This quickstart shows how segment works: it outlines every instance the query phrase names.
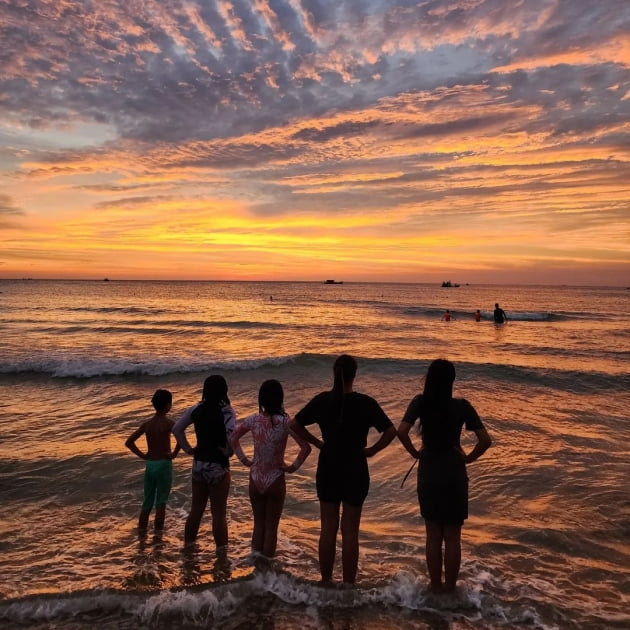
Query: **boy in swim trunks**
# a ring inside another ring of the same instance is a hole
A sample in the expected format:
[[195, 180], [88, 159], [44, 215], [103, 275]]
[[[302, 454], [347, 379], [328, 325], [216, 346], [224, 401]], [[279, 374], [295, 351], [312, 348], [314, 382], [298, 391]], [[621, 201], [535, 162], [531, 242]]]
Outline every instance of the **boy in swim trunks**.
[[[143, 530], [148, 527], [148, 521], [151, 510], [155, 504], [155, 513], [154, 526], [156, 530], [161, 530], [164, 526], [166, 505], [170, 493], [172, 482], [172, 461], [176, 456], [180, 448], [178, 444], [171, 451], [171, 433], [174, 422], [165, 415], [170, 411], [172, 404], [172, 395], [170, 391], [163, 389], [157, 389], [152, 398], [152, 403], [155, 410], [154, 416], [149, 420], [144, 422], [125, 442], [125, 446], [142, 459], [146, 460], [144, 479], [144, 497], [138, 522], [139, 529]], [[137, 446], [136, 442], [143, 434], [146, 435], [147, 452], [143, 453]]]

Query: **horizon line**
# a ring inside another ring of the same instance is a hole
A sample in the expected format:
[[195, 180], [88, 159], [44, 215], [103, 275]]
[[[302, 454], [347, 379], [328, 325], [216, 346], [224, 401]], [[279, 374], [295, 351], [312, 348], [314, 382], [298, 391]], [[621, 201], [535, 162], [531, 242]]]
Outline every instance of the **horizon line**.
[[411, 285], [424, 285], [435, 286], [439, 288], [451, 288], [455, 289], [472, 286], [496, 286], [557, 287], [586, 288], [616, 288], [630, 290], [630, 285], [616, 284], [605, 285], [601, 284], [535, 283], [523, 283], [459, 282], [458, 286], [442, 287], [440, 281], [407, 281], [385, 280], [347, 280], [335, 281], [334, 285], [324, 280], [287, 280], [253, 279], [248, 280], [240, 279], [188, 279], [144, 278], [49, 278], [27, 277], [14, 277], [6, 278], [0, 277], [0, 281], [17, 282], [150, 282], [166, 283], [170, 282], [211, 283], [286, 283], [321, 284], [329, 286], [335, 286], [355, 284], [388, 284]]

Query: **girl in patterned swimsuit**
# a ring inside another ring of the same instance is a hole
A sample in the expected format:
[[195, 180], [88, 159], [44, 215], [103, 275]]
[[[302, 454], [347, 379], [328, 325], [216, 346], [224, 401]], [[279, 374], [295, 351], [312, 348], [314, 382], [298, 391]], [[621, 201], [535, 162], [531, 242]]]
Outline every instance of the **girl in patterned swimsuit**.
[[[184, 536], [186, 544], [196, 540], [202, 517], [209, 500], [212, 514], [212, 531], [217, 549], [223, 548], [228, 544], [227, 503], [230, 486], [229, 455], [229, 438], [235, 426], [235, 413], [230, 405], [227, 383], [222, 375], [211, 375], [204, 381], [202, 401], [186, 411], [173, 427], [172, 431], [183, 451], [194, 457], [192, 471], [192, 495], [191, 508], [186, 522]], [[193, 449], [186, 436], [186, 429], [190, 424], [194, 425], [197, 442]]]
[[[310, 445], [303, 439], [294, 434], [289, 428], [290, 418], [283, 408], [283, 388], [278, 380], [267, 380], [261, 386], [259, 392], [259, 412], [248, 417], [238, 424], [231, 438], [231, 445], [239, 460], [250, 469], [249, 493], [254, 519], [254, 525], [252, 537], [252, 550], [268, 558], [272, 558], [275, 554], [277, 542], [277, 532], [286, 494], [285, 473], [292, 473], [300, 467], [311, 451]], [[289, 433], [301, 447], [294, 463], [288, 466], [284, 463], [284, 455]], [[245, 455], [239, 441], [241, 437], [249, 431], [253, 433], [254, 449], [253, 461]]]

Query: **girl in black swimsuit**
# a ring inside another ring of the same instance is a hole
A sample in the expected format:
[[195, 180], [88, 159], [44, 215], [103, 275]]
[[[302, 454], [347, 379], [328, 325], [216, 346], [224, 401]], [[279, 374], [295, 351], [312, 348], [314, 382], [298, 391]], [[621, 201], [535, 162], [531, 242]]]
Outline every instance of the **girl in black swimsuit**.
[[[484, 453], [491, 444], [491, 440], [476, 411], [467, 400], [453, 398], [452, 389], [455, 378], [455, 369], [452, 363], [439, 358], [430, 365], [425, 380], [424, 391], [412, 400], [399, 426], [398, 436], [407, 451], [419, 461], [417, 489], [421, 512], [425, 521], [426, 535], [426, 559], [432, 592], [452, 592], [455, 588], [461, 562], [461, 528], [468, 515], [468, 482], [466, 464], [474, 461]], [[464, 426], [475, 433], [478, 442], [467, 455], [460, 446], [460, 434]], [[418, 450], [414, 447], [409, 436], [410, 429], [418, 419], [423, 446]], [[444, 582], [441, 574], [444, 563]]]

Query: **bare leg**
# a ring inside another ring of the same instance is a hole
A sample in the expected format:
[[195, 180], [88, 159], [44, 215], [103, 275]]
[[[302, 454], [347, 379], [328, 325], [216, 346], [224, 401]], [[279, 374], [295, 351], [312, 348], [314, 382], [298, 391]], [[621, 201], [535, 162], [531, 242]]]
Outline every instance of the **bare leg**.
[[320, 502], [320, 511], [321, 527], [319, 543], [319, 558], [321, 581], [324, 585], [332, 582], [333, 571], [336, 548], [336, 540], [339, 527], [340, 504], [336, 503]]
[[156, 507], [154, 522], [154, 530], [162, 530], [164, 527], [165, 519], [166, 505]]
[[443, 529], [444, 543], [444, 560], [445, 578], [444, 591], [451, 592], [455, 590], [461, 563], [461, 526], [457, 525], [445, 525]]
[[266, 503], [265, 496], [258, 492], [257, 488], [250, 478], [249, 487], [249, 494], [252, 507], [253, 517], [254, 522], [253, 526], [252, 541], [251, 546], [253, 551], [259, 553], [263, 553], [264, 537], [265, 509]]
[[342, 551], [343, 582], [349, 584], [355, 584], [358, 565], [359, 551], [359, 532], [362, 510], [362, 506], [354, 506], [344, 503], [341, 519]]
[[146, 465], [143, 483], [144, 487], [143, 503], [139, 517], [138, 526], [141, 530], [147, 529], [150, 514], [156, 495], [156, 490], [157, 488], [155, 475], [152, 472]]
[[207, 504], [209, 494], [208, 487], [206, 483], [192, 480], [192, 492], [191, 509], [186, 522], [185, 527], [184, 539], [186, 543], [196, 540], [201, 520]]
[[140, 513], [138, 521], [138, 528], [142, 530], [147, 529], [150, 512], [150, 510], [142, 510]]
[[211, 507], [213, 537], [217, 548], [228, 544], [227, 509], [227, 502], [230, 486], [230, 473], [228, 470], [225, 476], [221, 482], [209, 488], [209, 495]]
[[277, 545], [277, 538], [279, 523], [283, 509], [286, 493], [286, 484], [284, 475], [282, 475], [268, 488], [265, 495], [266, 499], [266, 505], [264, 529], [263, 555], [269, 558], [274, 557]]
[[425, 519], [426, 539], [426, 544], [425, 548], [427, 567], [430, 579], [430, 589], [436, 593], [442, 592], [442, 551], [443, 529], [442, 525]]

